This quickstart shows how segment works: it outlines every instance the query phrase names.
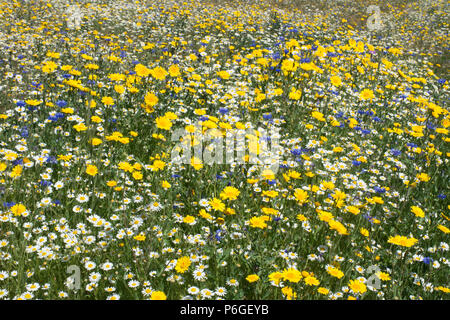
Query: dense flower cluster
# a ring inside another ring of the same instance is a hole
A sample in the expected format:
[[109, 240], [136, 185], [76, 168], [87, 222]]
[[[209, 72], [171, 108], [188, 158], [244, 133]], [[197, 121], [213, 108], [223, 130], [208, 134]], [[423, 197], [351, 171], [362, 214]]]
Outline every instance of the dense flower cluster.
[[[0, 0], [0, 281], [0, 299], [181, 299], [189, 296], [198, 299], [448, 299], [450, 214], [448, 198], [449, 158], [448, 65], [448, 7], [437, 0], [428, 12], [434, 18], [423, 28], [408, 11], [421, 9], [417, 2], [397, 6], [382, 0], [385, 17], [396, 17], [379, 30], [369, 30], [363, 25], [368, 18], [363, 0], [329, 7], [325, 12], [278, 1], [216, 3], [203, 0], [169, 1], [84, 1], [79, 7], [82, 19], [69, 27], [71, 1], [41, 0], [26, 1]], [[218, 140], [242, 133], [254, 154], [264, 153], [261, 144], [275, 138], [261, 135], [258, 127], [279, 131], [279, 170], [263, 169], [250, 161], [249, 153], [231, 163], [209, 164], [194, 153], [189, 164], [173, 161], [172, 152], [179, 141], [195, 147], [205, 132], [213, 132], [208, 149]], [[81, 288], [74, 288], [70, 266], [79, 267]], [[187, 134], [174, 141], [172, 132], [184, 128]], [[343, 14], [356, 11], [361, 14], [355, 22]]]

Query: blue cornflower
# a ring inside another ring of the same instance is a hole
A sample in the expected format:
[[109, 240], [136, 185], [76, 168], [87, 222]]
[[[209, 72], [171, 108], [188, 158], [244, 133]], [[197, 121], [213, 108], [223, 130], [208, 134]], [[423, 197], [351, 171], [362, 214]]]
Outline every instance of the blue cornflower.
[[222, 108], [219, 108], [219, 112], [224, 115], [225, 113], [226, 115], [229, 111], [229, 109], [224, 107], [220, 107]]

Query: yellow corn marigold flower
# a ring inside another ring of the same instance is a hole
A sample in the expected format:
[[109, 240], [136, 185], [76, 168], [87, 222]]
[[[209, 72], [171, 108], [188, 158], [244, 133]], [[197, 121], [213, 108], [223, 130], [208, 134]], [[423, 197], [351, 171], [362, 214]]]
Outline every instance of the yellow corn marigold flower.
[[232, 200], [236, 200], [240, 193], [240, 192], [237, 188], [230, 186], [226, 186], [220, 194], [220, 196], [222, 199], [223, 200], [228, 200], [226, 199]]
[[221, 200], [217, 198], [213, 198], [213, 199], [209, 201], [209, 205], [215, 210], [217, 211], [221, 211], [225, 210], [225, 205]]
[[221, 71], [217, 72], [217, 75], [223, 79], [228, 79], [230, 78], [230, 74], [226, 71]]
[[361, 91], [359, 97], [360, 100], [371, 100], [375, 98], [373, 91], [369, 89], [365, 89]]
[[381, 271], [377, 273], [377, 277], [381, 280], [383, 281], [387, 281], [391, 280], [390, 275], [388, 273], [382, 272]]
[[303, 204], [303, 203], [307, 202], [308, 198], [309, 197], [307, 192], [305, 190], [299, 189], [295, 189], [294, 195], [295, 199], [300, 203], [298, 204]]
[[145, 241], [146, 237], [144, 233], [143, 235], [142, 233], [140, 234], [133, 237], [133, 238], [138, 241]]
[[326, 295], [330, 292], [329, 291], [328, 289], [323, 287], [320, 287], [317, 289], [318, 293], [325, 295]]
[[298, 283], [302, 278], [302, 276], [301, 272], [293, 268], [288, 268], [290, 269], [284, 269], [282, 276], [285, 281], [289, 281], [294, 283]]
[[249, 221], [249, 225], [254, 228], [258, 228], [263, 229], [267, 227], [266, 220], [261, 217], [252, 217]]
[[115, 187], [117, 184], [117, 182], [113, 180], [109, 180], [111, 181], [107, 181], [107, 186], [111, 187]]
[[411, 208], [411, 212], [417, 217], [423, 218], [425, 216], [424, 212], [421, 208], [416, 206], [412, 206]]
[[362, 281], [356, 280], [350, 280], [349, 284], [348, 285], [351, 290], [355, 293], [359, 293], [361, 294], [366, 292], [367, 291], [367, 287], [366, 286]]
[[27, 210], [25, 206], [22, 204], [17, 204], [13, 206], [12, 206], [10, 210], [14, 215], [15, 216], [21, 216]]
[[80, 123], [73, 126], [73, 128], [78, 132], [85, 131], [87, 130], [87, 126], [83, 123]]
[[269, 280], [274, 282], [276, 286], [277, 285], [278, 285], [283, 278], [283, 273], [279, 272], [274, 272], [270, 274], [269, 273], [268, 279], [269, 277]]
[[134, 171], [132, 175], [135, 180], [142, 180], [143, 176], [144, 175], [140, 172], [138, 171]]
[[160, 129], [166, 130], [170, 130], [172, 126], [172, 122], [166, 117], [159, 117], [155, 119], [157, 126]]
[[165, 189], [169, 189], [171, 186], [171, 185], [168, 181], [164, 180], [161, 182], [161, 186]]
[[136, 76], [137, 74], [140, 77], [145, 77], [149, 75], [151, 71], [150, 69], [149, 69], [145, 66], [141, 64], [137, 64], [135, 67]]
[[157, 171], [162, 170], [164, 169], [166, 164], [165, 163], [164, 161], [159, 160], [155, 160], [151, 166], [152, 171]]
[[252, 275], [248, 275], [246, 278], [246, 280], [250, 283], [258, 281], [260, 279], [258, 275], [254, 274], [250, 274]]
[[193, 166], [195, 170], [199, 170], [203, 168], [203, 164], [201, 160], [200, 159], [196, 157], [192, 157], [191, 160], [191, 166]]
[[163, 68], [159, 66], [151, 70], [151, 74], [155, 79], [160, 80], [164, 80], [168, 74], [168, 72]]
[[346, 228], [343, 224], [339, 222], [334, 220], [330, 220], [328, 223], [331, 230], [336, 230], [339, 234], [343, 235], [347, 235], [349, 234]]
[[153, 291], [150, 298], [152, 300], [166, 300], [167, 298], [164, 292], [160, 291]]
[[320, 281], [316, 278], [313, 276], [309, 276], [304, 279], [305, 284], [306, 284], [310, 286], [318, 286], [320, 283]]
[[450, 229], [442, 225], [438, 225], [437, 228], [443, 232], [447, 234], [450, 233]]
[[178, 259], [176, 264], [175, 269], [178, 273], [182, 273], [186, 272], [191, 264], [191, 261], [189, 257], [185, 256], [182, 257]]
[[281, 289], [283, 295], [286, 296], [287, 300], [291, 300], [296, 298], [297, 296], [297, 295], [293, 290], [291, 287], [283, 287], [282, 290]]
[[114, 104], [114, 99], [112, 97], [106, 96], [104, 97], [103, 97], [101, 101], [104, 105], [109, 106]]
[[420, 181], [427, 182], [431, 179], [430, 178], [428, 174], [424, 173], [421, 173], [417, 175], [416, 178], [420, 180]]
[[347, 212], [349, 212], [355, 215], [357, 215], [361, 212], [360, 211], [357, 207], [353, 206], [349, 206], [346, 208]]
[[94, 146], [100, 145], [102, 142], [102, 140], [98, 138], [94, 138], [91, 140], [91, 144]]
[[327, 273], [328, 273], [332, 276], [337, 278], [340, 279], [344, 276], [344, 273], [339, 269], [333, 266], [328, 266], [326, 269]]
[[181, 75], [179, 66], [176, 64], [172, 65], [171, 65], [168, 70], [171, 77], [176, 77]]
[[195, 217], [191, 216], [192, 215], [187, 215], [187, 216], [183, 218], [183, 222], [187, 224], [194, 224], [196, 220]]
[[95, 176], [98, 172], [98, 170], [96, 166], [94, 165], [88, 165], [86, 169], [86, 173], [92, 176]]
[[22, 173], [23, 169], [21, 165], [16, 165], [12, 170], [10, 176], [13, 178], [20, 177]]
[[145, 104], [147, 106], [153, 107], [154, 106], [158, 103], [159, 99], [158, 98], [155, 94], [151, 93], [147, 93], [144, 98]]
[[408, 238], [404, 236], [402, 236], [396, 235], [398, 236], [391, 237], [388, 239], [388, 243], [389, 243], [405, 247], [410, 247], [414, 245], [418, 242], [418, 240], [414, 238]]
[[338, 76], [332, 76], [330, 79], [331, 84], [336, 87], [340, 87], [342, 83], [342, 81], [340, 77]]
[[311, 115], [314, 118], [322, 122], [325, 122], [326, 121], [323, 114], [322, 113], [317, 111], [313, 111]]

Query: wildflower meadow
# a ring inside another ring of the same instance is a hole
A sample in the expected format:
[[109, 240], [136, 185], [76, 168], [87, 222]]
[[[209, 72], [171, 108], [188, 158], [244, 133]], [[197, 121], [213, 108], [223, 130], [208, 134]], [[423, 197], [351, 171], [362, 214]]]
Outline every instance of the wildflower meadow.
[[386, 0], [261, 0], [129, 0], [0, 0], [0, 300], [52, 299], [261, 300], [450, 299], [450, 285], [449, 90], [449, 0], [426, 1]]

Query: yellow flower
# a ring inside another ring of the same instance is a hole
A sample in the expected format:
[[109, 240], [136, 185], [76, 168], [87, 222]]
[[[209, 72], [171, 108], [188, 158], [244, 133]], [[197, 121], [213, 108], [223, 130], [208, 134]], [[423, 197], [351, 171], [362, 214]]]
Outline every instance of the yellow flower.
[[22, 173], [23, 169], [21, 165], [16, 165], [12, 170], [10, 175], [11, 175], [12, 178], [20, 177]]
[[98, 138], [93, 138], [91, 142], [92, 145], [96, 146], [102, 143], [102, 140]]
[[96, 166], [94, 165], [88, 165], [86, 169], [86, 173], [92, 176], [95, 176], [98, 172], [98, 170]]
[[367, 237], [369, 236], [369, 232], [368, 230], [364, 228], [360, 228], [360, 232], [363, 236]]
[[287, 300], [291, 300], [296, 298], [297, 296], [297, 294], [295, 293], [291, 287], [289, 287], [285, 286], [287, 287], [283, 287], [281, 291], [282, 291], [283, 295], [285, 295], [286, 296]]
[[157, 126], [157, 127], [164, 130], [170, 130], [171, 126], [172, 128], [172, 123], [168, 118], [164, 117], [159, 117], [155, 119]]
[[95, 123], [99, 123], [103, 121], [103, 119], [98, 116], [91, 116], [91, 121]]
[[176, 264], [175, 269], [178, 273], [182, 273], [186, 272], [191, 264], [191, 261], [189, 257], [185, 256], [182, 257], [178, 259]]
[[252, 217], [249, 221], [249, 225], [254, 228], [258, 228], [263, 229], [267, 227], [267, 225], [265, 221], [266, 220], [262, 218], [264, 217]]
[[397, 245], [406, 247], [410, 247], [414, 245], [418, 242], [418, 240], [414, 238], [408, 238], [404, 236], [400, 236], [398, 235], [394, 237], [390, 237], [388, 240], [388, 243], [391, 243]]
[[224, 200], [230, 199], [231, 200], [236, 200], [240, 193], [240, 192], [237, 188], [230, 186], [228, 186], [224, 188], [224, 190], [220, 193], [220, 197]]
[[146, 237], [144, 233], [143, 235], [142, 233], [140, 234], [133, 237], [133, 238], [138, 241], [145, 241]]
[[298, 283], [302, 278], [301, 272], [293, 268], [288, 268], [290, 269], [284, 269], [282, 275], [283, 279], [294, 283]]
[[124, 93], [125, 89], [124, 86], [120, 85], [115, 85], [114, 88], [115, 91], [120, 94]]
[[375, 98], [373, 91], [369, 89], [365, 89], [361, 91], [359, 97], [360, 100], [371, 100]]
[[119, 162], [118, 167], [119, 169], [124, 171], [127, 172], [133, 172], [134, 170], [133, 166], [130, 163], [122, 161], [123, 162]]
[[109, 180], [111, 181], [107, 181], [107, 186], [111, 187], [115, 187], [117, 184], [117, 182], [113, 180]]
[[361, 293], [361, 294], [366, 292], [367, 290], [367, 289], [366, 285], [362, 282], [358, 280], [350, 280], [349, 284], [349, 288], [355, 293]]
[[187, 215], [187, 216], [183, 218], [183, 222], [187, 224], [191, 224], [195, 223], [196, 220], [195, 217], [191, 216], [192, 215]]
[[74, 109], [69, 107], [70, 108], [63, 108], [62, 107], [61, 112], [69, 114], [73, 114], [74, 113]]
[[151, 71], [145, 66], [141, 64], [137, 64], [135, 67], [136, 76], [137, 74], [140, 77], [145, 77], [149, 75]]
[[269, 273], [268, 279], [269, 277], [269, 280], [274, 282], [277, 286], [283, 278], [283, 273], [279, 272], [274, 272], [270, 274]]
[[132, 175], [135, 180], [142, 180], [143, 176], [144, 175], [140, 172], [138, 171], [134, 171]]
[[172, 186], [171, 185], [168, 181], [164, 180], [163, 180], [161, 184], [161, 185], [164, 189], [168, 189]]
[[209, 201], [209, 205], [215, 210], [223, 212], [225, 209], [225, 205], [221, 200], [217, 198], [213, 198], [213, 199]]
[[443, 232], [447, 234], [450, 233], [450, 229], [442, 225], [438, 225], [437, 228]]
[[341, 86], [342, 82], [340, 77], [338, 76], [333, 76], [330, 78], [330, 82], [331, 82], [333, 86], [337, 87]]
[[192, 157], [191, 160], [191, 164], [194, 168], [196, 170], [201, 170], [199, 169], [203, 168], [203, 164], [201, 160], [200, 159], [196, 157]]
[[380, 280], [387, 281], [391, 280], [390, 275], [387, 273], [381, 272], [381, 271], [377, 273], [377, 276]]
[[58, 66], [57, 64], [52, 61], [47, 61], [43, 63], [42, 71], [46, 73], [50, 73], [54, 71]]
[[167, 72], [165, 69], [159, 66], [151, 70], [151, 74], [155, 79], [160, 80], [164, 80], [168, 73]]
[[87, 128], [84, 123], [80, 123], [73, 126], [73, 128], [78, 132], [82, 131], [86, 131], [87, 129]]
[[101, 101], [104, 105], [109, 106], [114, 104], [114, 99], [111, 97], [106, 96], [104, 97], [103, 97]]
[[329, 291], [328, 289], [323, 287], [319, 287], [317, 291], [318, 291], [318, 293], [325, 295], [326, 295], [330, 292]]
[[357, 207], [353, 206], [350, 206], [346, 207], [347, 212], [349, 212], [355, 215], [357, 215], [361, 212], [360, 211]]
[[162, 170], [165, 168], [165, 162], [160, 160], [155, 160], [152, 165], [151, 168], [153, 171], [157, 171]]
[[221, 71], [217, 72], [217, 75], [223, 79], [228, 79], [230, 78], [230, 74], [226, 71]]
[[164, 292], [160, 291], [156, 291], [152, 292], [150, 299], [153, 300], [166, 300], [167, 298]]
[[173, 64], [175, 65], [171, 65], [168, 70], [171, 77], [176, 77], [181, 75], [179, 67], [177, 64]]
[[420, 208], [416, 206], [412, 206], [411, 208], [411, 212], [415, 214], [416, 218], [417, 217], [423, 218], [425, 216], [424, 211]]
[[331, 221], [328, 221], [329, 226], [331, 230], [336, 230], [339, 234], [343, 235], [347, 235], [349, 234], [346, 228], [343, 224], [339, 222], [334, 220], [329, 220]]
[[344, 273], [340, 270], [337, 268], [333, 266], [328, 266], [326, 270], [330, 275], [339, 279], [341, 279], [344, 275]]
[[150, 106], [151, 107], [155, 106], [158, 102], [158, 97], [152, 93], [147, 93], [144, 98], [146, 106]]
[[320, 283], [320, 281], [316, 278], [313, 276], [307, 276], [304, 280], [307, 285], [312, 286], [318, 286]]
[[14, 216], [19, 216], [21, 215], [27, 210], [25, 206], [21, 204], [16, 204], [10, 209]]
[[307, 202], [308, 197], [309, 197], [307, 192], [301, 189], [295, 189], [295, 191], [294, 195], [297, 201], [301, 204]]
[[294, 88], [292, 88], [289, 94], [289, 99], [295, 100], [299, 100], [301, 98], [301, 94], [302, 94], [301, 90], [299, 88], [298, 90]]
[[421, 173], [419, 174], [415, 177], [421, 181], [426, 182], [430, 180], [430, 178], [428, 174], [424, 173]]
[[254, 282], [259, 280], [259, 276], [255, 274], [250, 274], [252, 275], [248, 275], [246, 278], [246, 280], [250, 283]]
[[321, 112], [315, 111], [313, 111], [311, 115], [314, 118], [322, 122], [325, 122], [326, 121], [324, 117], [322, 116], [324, 116]]

